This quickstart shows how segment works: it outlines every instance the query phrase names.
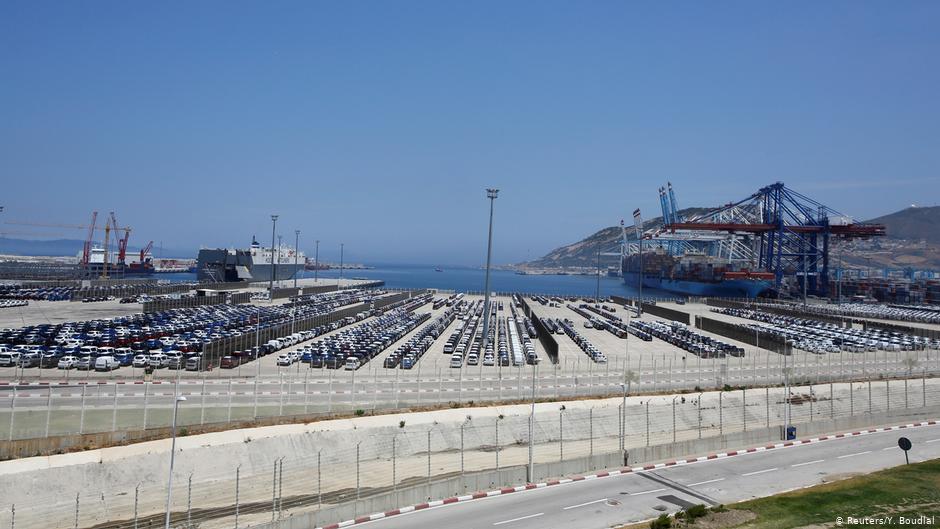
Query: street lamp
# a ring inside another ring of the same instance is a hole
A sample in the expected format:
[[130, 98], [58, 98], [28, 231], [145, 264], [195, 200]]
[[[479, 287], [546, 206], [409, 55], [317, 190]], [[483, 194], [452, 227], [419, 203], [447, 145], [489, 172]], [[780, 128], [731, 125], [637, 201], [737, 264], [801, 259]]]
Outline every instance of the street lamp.
[[275, 242], [276, 222], [278, 218], [278, 215], [271, 214], [272, 224], [272, 234], [271, 253], [272, 269], [270, 278], [269, 283], [269, 299], [273, 302], [273, 290], [274, 272], [276, 272], [276, 266], [274, 263], [274, 246]]
[[297, 276], [298, 272], [297, 268], [298, 262], [298, 257], [299, 239], [300, 229], [295, 230], [295, 242], [294, 263], [295, 267], [294, 274], [294, 286], [295, 290], [297, 287]]
[[173, 472], [175, 459], [176, 430], [179, 403], [187, 400], [185, 396], [177, 395], [174, 404], [174, 408], [172, 424], [172, 431], [171, 454], [169, 475], [168, 479], [167, 496], [165, 519], [165, 529], [170, 529], [170, 523]]
[[344, 256], [344, 243], [341, 243], [341, 258], [340, 267], [339, 282], [340, 284], [343, 278]]
[[318, 256], [319, 240], [316, 240], [315, 243], [316, 244], [315, 249], [315, 283], [318, 282], [318, 271], [319, 267]]
[[277, 237], [277, 253], [275, 261], [275, 266], [273, 271], [275, 279], [277, 282], [279, 289], [281, 286], [281, 281], [277, 275], [277, 267], [279, 263], [280, 257], [280, 252], [282, 245], [282, 235], [278, 234]]
[[490, 308], [490, 271], [492, 246], [493, 218], [494, 202], [497, 197], [499, 190], [494, 188], [486, 188], [487, 197], [490, 201], [488, 245], [485, 275], [484, 309], [483, 332], [483, 340], [482, 349], [485, 351], [488, 339]]
[[528, 471], [527, 482], [532, 483], [534, 480], [534, 464], [533, 460], [534, 440], [534, 424], [535, 402], [536, 379], [537, 365], [532, 366], [533, 372], [531, 398], [531, 404], [529, 424], [528, 460]]

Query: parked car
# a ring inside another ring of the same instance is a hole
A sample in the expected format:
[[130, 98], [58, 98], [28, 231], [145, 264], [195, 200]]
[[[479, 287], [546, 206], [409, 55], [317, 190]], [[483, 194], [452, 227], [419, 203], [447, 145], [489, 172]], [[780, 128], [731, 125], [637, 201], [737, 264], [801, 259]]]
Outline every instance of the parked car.
[[58, 369], [71, 369], [75, 368], [78, 362], [78, 357], [71, 355], [66, 355], [59, 359], [57, 366]]
[[95, 371], [111, 371], [119, 368], [120, 366], [118, 362], [114, 357], [109, 355], [101, 356], [95, 359], [94, 367]]
[[149, 359], [148, 355], [144, 354], [138, 354], [133, 357], [132, 366], [136, 368], [146, 368], [149, 364]]
[[80, 356], [75, 364], [75, 369], [80, 370], [88, 370], [93, 368], [92, 360], [90, 356]]

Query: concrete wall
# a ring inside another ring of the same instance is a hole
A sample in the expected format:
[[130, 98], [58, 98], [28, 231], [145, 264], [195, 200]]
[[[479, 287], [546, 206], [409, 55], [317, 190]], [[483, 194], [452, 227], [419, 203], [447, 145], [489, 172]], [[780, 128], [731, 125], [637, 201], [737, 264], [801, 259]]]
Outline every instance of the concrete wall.
[[[306, 529], [339, 522], [362, 516], [440, 499], [526, 483], [527, 479], [527, 468], [523, 464], [504, 468], [473, 472], [443, 479], [437, 478], [410, 486], [401, 486], [393, 492], [381, 491], [343, 504], [331, 505], [315, 511], [303, 512], [293, 511], [289, 517], [278, 521], [250, 526], [259, 529]], [[600, 468], [611, 468], [621, 466], [623, 462], [620, 453], [606, 453], [589, 457], [573, 458], [564, 462], [535, 465], [535, 483], [551, 478], [577, 474]], [[310, 506], [314, 508], [316, 498], [311, 496]]]
[[[721, 436], [707, 437], [645, 447], [632, 447], [627, 450], [627, 462], [631, 465], [671, 460], [685, 456], [694, 455], [728, 449], [746, 448], [769, 442], [780, 442], [784, 437], [781, 426], [766, 428], [757, 428], [742, 432], [735, 432]], [[802, 438], [828, 433], [848, 431], [880, 425], [899, 423], [937, 418], [940, 414], [940, 405], [924, 408], [895, 410], [889, 413], [868, 414], [794, 424], [797, 429], [797, 437]]]

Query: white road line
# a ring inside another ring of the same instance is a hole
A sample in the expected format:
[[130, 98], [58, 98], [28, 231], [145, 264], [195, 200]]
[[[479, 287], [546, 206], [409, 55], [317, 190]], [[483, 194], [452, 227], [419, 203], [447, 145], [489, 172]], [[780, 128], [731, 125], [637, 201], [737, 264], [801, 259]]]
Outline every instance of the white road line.
[[768, 469], [747, 473], [742, 474], [741, 476], [750, 476], [765, 473], [775, 471], [779, 469], [775, 467], [775, 468]]
[[841, 459], [871, 453], [871, 451], [864, 451], [864, 452], [842, 455], [843, 456], [838, 456], [837, 459]]
[[889, 447], [883, 448], [882, 451], [885, 451], [892, 450], [896, 449], [896, 447], [890, 446]]
[[659, 488], [661, 489], [657, 489], [639, 492], [634, 493], [630, 493], [630, 496], [641, 495], [659, 492], [665, 491], [667, 489], [663, 488]]
[[564, 506], [563, 510], [567, 510], [585, 506], [598, 503], [607, 501], [607, 498], [603, 498], [601, 499], [592, 501], [576, 505], [565, 507]]
[[940, 438], [936, 439], [926, 440], [925, 443], [927, 443], [940, 442]]
[[716, 478], [718, 479], [715, 479], [699, 482], [686, 485], [690, 487], [695, 486], [722, 481], [726, 478]]
[[493, 523], [494, 527], [495, 526], [522, 520], [541, 516], [545, 513], [539, 513], [530, 515], [518, 518], [502, 521]]
[[819, 463], [825, 461], [821, 459], [817, 460], [800, 463], [791, 465], [791, 467], [797, 467], [809, 465]]

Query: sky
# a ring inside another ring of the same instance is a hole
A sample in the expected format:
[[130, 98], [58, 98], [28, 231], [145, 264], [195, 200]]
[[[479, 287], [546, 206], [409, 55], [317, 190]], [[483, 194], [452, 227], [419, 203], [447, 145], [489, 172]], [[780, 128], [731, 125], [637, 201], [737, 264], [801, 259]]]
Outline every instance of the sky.
[[[86, 225], [92, 211], [115, 212], [121, 224], [132, 226], [131, 245], [152, 239], [173, 248], [245, 246], [254, 234], [266, 244], [271, 238], [270, 214], [279, 214], [278, 230], [290, 243], [299, 228], [302, 249], [311, 255], [318, 238], [322, 260], [337, 259], [343, 242], [346, 261], [480, 265], [485, 261], [488, 214], [487, 186], [501, 189], [495, 204], [493, 263], [531, 260], [629, 216], [638, 206], [649, 219], [660, 212], [656, 188], [671, 180], [680, 206], [714, 206], [742, 198], [776, 180], [846, 214], [865, 220], [915, 204], [934, 205], [940, 198], [940, 2], [786, 2], [356, 1], [57, 2], [4, 0], [0, 10], [0, 221]], [[3, 225], [4, 231], [42, 229]]]

